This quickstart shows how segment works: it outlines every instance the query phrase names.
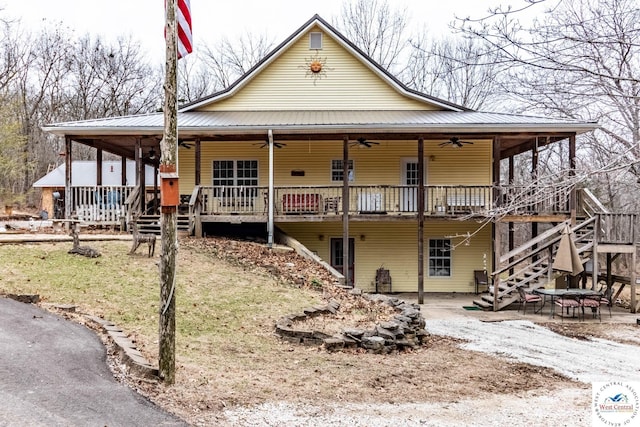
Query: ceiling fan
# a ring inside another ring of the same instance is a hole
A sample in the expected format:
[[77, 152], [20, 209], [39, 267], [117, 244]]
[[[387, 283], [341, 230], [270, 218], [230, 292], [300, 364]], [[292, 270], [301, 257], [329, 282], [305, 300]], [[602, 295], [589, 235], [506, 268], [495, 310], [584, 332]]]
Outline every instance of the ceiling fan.
[[441, 147], [443, 147], [447, 145], [450, 145], [455, 148], [459, 148], [463, 147], [463, 144], [474, 144], [473, 142], [460, 140], [460, 138], [458, 137], [452, 137], [447, 141], [443, 142], [438, 145]]
[[363, 146], [369, 148], [371, 148], [372, 145], [379, 145], [379, 142], [369, 141], [366, 138], [362, 137], [361, 137], [356, 140], [357, 141], [352, 142], [352, 145], [356, 145]]
[[191, 149], [194, 145], [195, 144], [184, 142], [185, 141], [180, 141], [178, 144], [178, 145], [187, 149]]
[[[273, 144], [275, 148], [281, 148], [287, 145], [286, 143], [279, 142], [273, 141]], [[269, 143], [269, 141], [267, 140], [263, 143], [258, 143], [253, 145], [259, 145], [259, 149], [260, 148], [268, 147]]]

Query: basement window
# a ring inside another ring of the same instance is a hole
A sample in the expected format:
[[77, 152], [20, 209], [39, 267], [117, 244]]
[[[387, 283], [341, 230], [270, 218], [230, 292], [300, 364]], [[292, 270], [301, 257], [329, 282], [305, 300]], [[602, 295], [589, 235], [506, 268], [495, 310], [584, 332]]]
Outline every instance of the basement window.
[[311, 32], [310, 35], [309, 39], [310, 45], [310, 50], [321, 50], [322, 48], [322, 33], [320, 32]]

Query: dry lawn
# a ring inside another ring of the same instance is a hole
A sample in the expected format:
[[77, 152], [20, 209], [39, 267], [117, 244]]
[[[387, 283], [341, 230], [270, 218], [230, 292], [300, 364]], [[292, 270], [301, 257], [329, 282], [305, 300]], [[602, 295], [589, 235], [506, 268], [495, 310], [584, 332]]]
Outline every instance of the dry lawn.
[[[339, 313], [337, 320], [346, 327], [376, 321], [371, 310], [364, 310], [332, 285], [329, 276], [316, 266], [291, 252], [269, 251], [257, 244], [218, 239], [183, 239], [178, 258], [177, 321], [177, 383], [171, 386], [118, 373], [125, 381], [155, 402], [195, 425], [214, 425], [221, 420], [221, 409], [230, 406], [282, 401], [320, 404], [335, 401], [362, 403], [450, 402], [496, 395], [522, 396], [567, 388], [586, 388], [590, 386], [569, 380], [549, 369], [511, 362], [458, 348], [454, 339], [431, 336], [421, 349], [390, 355], [376, 355], [358, 351], [329, 353], [320, 348], [299, 346], [280, 341], [273, 333], [275, 321], [282, 316], [322, 303], [329, 297], [340, 299], [354, 310]], [[157, 365], [157, 333], [159, 288], [158, 257], [149, 259], [140, 253], [128, 257], [129, 242], [97, 242], [90, 245], [102, 251], [102, 258], [90, 259], [66, 254], [71, 244], [0, 245], [0, 267], [4, 272], [0, 292], [41, 295], [43, 307], [52, 304], [77, 304], [79, 312], [102, 316], [128, 331], [146, 357]], [[327, 324], [335, 324], [336, 319], [327, 319]]]

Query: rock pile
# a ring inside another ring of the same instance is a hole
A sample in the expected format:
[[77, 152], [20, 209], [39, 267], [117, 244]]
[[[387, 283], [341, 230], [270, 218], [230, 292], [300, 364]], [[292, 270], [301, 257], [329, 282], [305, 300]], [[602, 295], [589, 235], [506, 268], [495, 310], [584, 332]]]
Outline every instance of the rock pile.
[[302, 323], [310, 318], [323, 315], [336, 315], [340, 308], [340, 303], [334, 300], [330, 301], [326, 306], [321, 306], [305, 309], [303, 313], [286, 316], [276, 322], [276, 333], [283, 339], [294, 343], [308, 345], [322, 345], [328, 351], [337, 351], [350, 348], [361, 348], [373, 353], [386, 354], [396, 351], [419, 346], [427, 334], [425, 330], [425, 321], [417, 304], [410, 304], [397, 298], [383, 295], [377, 295], [362, 294], [361, 297], [369, 300], [374, 303], [386, 304], [394, 308], [397, 313], [390, 320], [378, 323], [372, 329], [346, 328], [340, 333], [332, 336], [321, 331], [296, 328], [296, 324]]

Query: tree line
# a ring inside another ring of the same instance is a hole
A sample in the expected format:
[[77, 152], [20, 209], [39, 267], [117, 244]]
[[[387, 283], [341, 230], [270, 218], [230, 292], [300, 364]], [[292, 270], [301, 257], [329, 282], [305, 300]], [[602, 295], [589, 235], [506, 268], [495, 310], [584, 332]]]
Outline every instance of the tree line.
[[[388, 0], [344, 0], [340, 14], [330, 22], [365, 53], [413, 89], [477, 110], [534, 115], [598, 122], [601, 129], [579, 138], [579, 162], [575, 183], [591, 188], [613, 210], [638, 211], [637, 191], [640, 184], [640, 12], [636, 0], [520, 0], [516, 7], [488, 9], [484, 17], [452, 19], [450, 35], [440, 35], [412, 25], [408, 9], [394, 8]], [[65, 141], [41, 131], [41, 126], [51, 123], [153, 112], [161, 109], [164, 65], [147, 58], [138, 41], [126, 36], [111, 42], [96, 34], [78, 34], [60, 22], [34, 32], [26, 31], [19, 22], [4, 19], [0, 9], [0, 168], [0, 200], [38, 206], [30, 190], [32, 183], [60, 162]], [[197, 40], [199, 49], [179, 62], [179, 100], [184, 104], [228, 87], [277, 45], [267, 34], [246, 34], [236, 39], [221, 38], [210, 45]], [[533, 172], [526, 154], [518, 159], [519, 181], [550, 180], [566, 175], [569, 165], [562, 163], [561, 145], [553, 144], [540, 153], [540, 167]], [[96, 155], [89, 147], [79, 147], [75, 157], [89, 159]]]

